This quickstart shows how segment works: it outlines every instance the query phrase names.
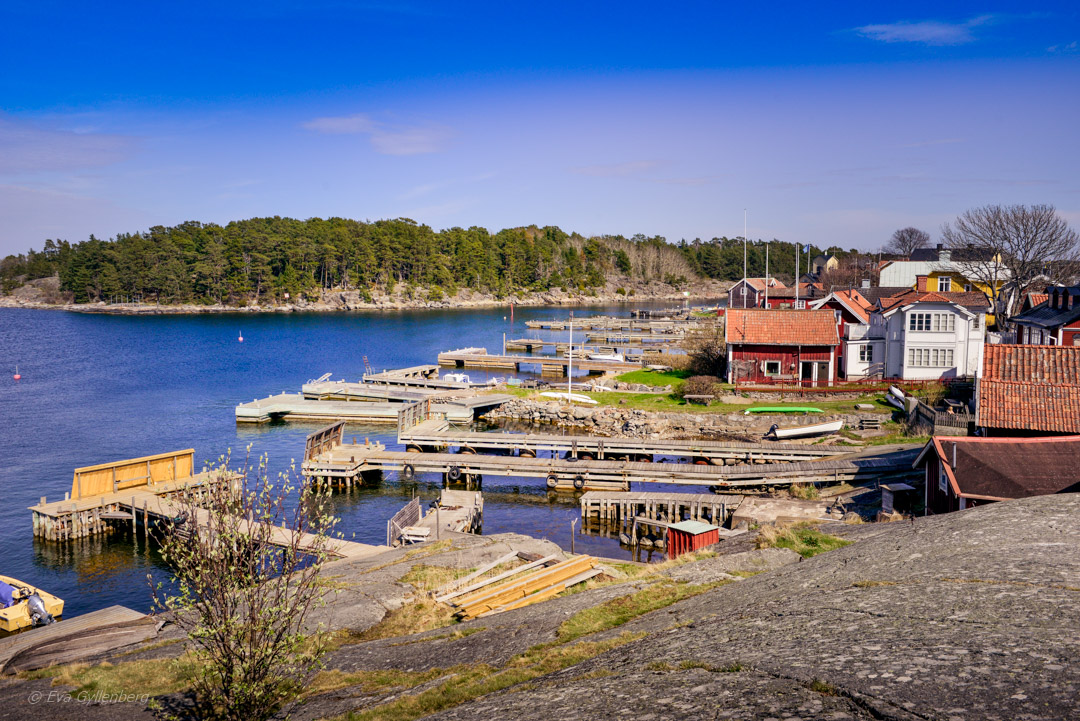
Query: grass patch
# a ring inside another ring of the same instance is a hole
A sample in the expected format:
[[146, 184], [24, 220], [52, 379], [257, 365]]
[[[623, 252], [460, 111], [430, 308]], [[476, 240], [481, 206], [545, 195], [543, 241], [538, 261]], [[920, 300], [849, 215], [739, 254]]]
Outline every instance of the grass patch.
[[593, 607], [580, 611], [562, 623], [557, 632], [557, 638], [560, 643], [565, 643], [581, 637], [620, 626], [637, 617], [662, 608], [712, 589], [728, 582], [721, 582], [693, 585], [685, 583], [669, 582], [658, 583], [632, 594], [612, 599]]
[[470, 573], [471, 569], [466, 569], [438, 566], [432, 566], [420, 564], [414, 566], [406, 575], [400, 578], [400, 582], [410, 584], [419, 592], [426, 594], [433, 593], [447, 584]]
[[617, 376], [615, 381], [661, 387], [671, 385], [673, 390], [677, 390], [687, 378], [694, 374], [690, 370], [675, 370], [661, 372], [646, 370], [635, 370]]
[[791, 526], [783, 527], [766, 526], [759, 530], [756, 545], [758, 549], [771, 547], [788, 548], [807, 558], [851, 544], [850, 541], [819, 531], [811, 523], [799, 523]]
[[830, 696], [837, 696], [838, 694], [836, 687], [823, 681], [815, 679], [809, 683], [809, 689], [820, 694]]
[[356, 642], [376, 640], [400, 636], [406, 636], [451, 625], [457, 622], [454, 616], [454, 609], [445, 604], [438, 604], [433, 599], [423, 598], [404, 605], [387, 613], [380, 622], [357, 635]]
[[318, 673], [305, 687], [305, 696], [310, 696], [347, 687], [357, 687], [360, 692], [368, 694], [410, 689], [449, 674], [465, 671], [468, 667], [462, 666], [446, 669], [438, 668], [423, 672], [404, 671], [391, 669], [346, 673], [335, 669]]
[[853, 583], [852, 586], [858, 588], [865, 588], [900, 585], [896, 582], [877, 580], [861, 580]]
[[446, 681], [419, 694], [400, 696], [384, 704], [348, 714], [340, 718], [350, 721], [410, 721], [454, 707], [491, 693], [532, 681], [540, 677], [572, 666], [642, 637], [645, 634], [624, 634], [617, 638], [603, 642], [582, 642], [570, 645], [550, 645], [538, 646], [512, 659], [500, 670], [484, 664], [468, 667], [458, 667]]
[[472, 628], [455, 630], [449, 633], [439, 634], [392, 644], [388, 644], [392, 647], [404, 646], [431, 641], [444, 640], [457, 640], [485, 630], [485, 627], [474, 627]]
[[806, 500], [816, 500], [820, 498], [819, 489], [812, 483], [794, 483], [789, 488], [790, 495], [794, 498]]
[[109, 695], [127, 694], [155, 696], [179, 692], [189, 687], [192, 679], [202, 672], [202, 667], [191, 654], [183, 654], [180, 658], [133, 661], [116, 664], [105, 662], [98, 665], [75, 664], [53, 667], [19, 674], [20, 678], [28, 680], [51, 678], [53, 686], [65, 686], [74, 687], [78, 693]]

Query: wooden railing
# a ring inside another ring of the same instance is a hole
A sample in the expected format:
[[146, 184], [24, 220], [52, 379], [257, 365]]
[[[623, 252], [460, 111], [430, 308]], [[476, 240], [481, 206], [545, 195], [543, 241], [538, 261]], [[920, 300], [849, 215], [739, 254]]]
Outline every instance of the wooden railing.
[[953, 413], [942, 411], [938, 411], [930, 407], [921, 400], [909, 415], [908, 424], [911, 428], [928, 427], [932, 435], [967, 435], [974, 421], [974, 416], [969, 413]]
[[76, 499], [95, 496], [130, 488], [171, 482], [192, 476], [194, 471], [193, 448], [179, 451], [78, 468], [74, 472], [71, 498]]
[[306, 439], [304, 461], [312, 460], [323, 453], [330, 450], [343, 442], [343, 434], [345, 421], [339, 421], [312, 433]]
[[387, 523], [387, 535], [386, 546], [392, 546], [401, 537], [403, 528], [415, 525], [420, 519], [420, 502], [418, 497], [414, 497], [408, 504], [394, 515]]

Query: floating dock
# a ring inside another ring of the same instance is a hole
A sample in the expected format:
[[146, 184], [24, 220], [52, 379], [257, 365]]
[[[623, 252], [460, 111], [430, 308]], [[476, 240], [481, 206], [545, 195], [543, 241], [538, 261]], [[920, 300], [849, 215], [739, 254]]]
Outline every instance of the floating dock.
[[534, 457], [541, 451], [567, 455], [584, 460], [625, 460], [652, 461], [658, 456], [682, 457], [715, 465], [729, 465], [810, 460], [838, 456], [837, 447], [776, 443], [755, 443], [697, 440], [690, 441], [600, 437], [592, 436], [496, 432], [475, 432], [453, 429], [446, 420], [428, 419], [410, 427], [399, 427], [398, 442], [406, 446], [407, 450], [418, 451], [457, 448], [467, 453], [494, 452]]
[[569, 358], [553, 356], [522, 356], [489, 354], [484, 348], [470, 348], [441, 353], [437, 356], [439, 365], [446, 367], [492, 369], [519, 371], [522, 365], [540, 365], [542, 374], [566, 374], [568, 367], [572, 364], [574, 368], [590, 372], [623, 371], [641, 370], [641, 362], [591, 360], [580, 358]]
[[403, 542], [421, 542], [440, 539], [444, 533], [480, 533], [482, 528], [483, 508], [483, 497], [482, 492], [442, 489], [439, 501], [425, 512], [418, 498], [413, 499], [387, 523], [387, 545], [391, 546]]
[[[601, 345], [590, 346], [583, 344], [575, 344], [573, 351], [576, 357], [589, 353], [603, 353], [608, 354], [621, 352], [621, 348], [643, 349], [647, 348], [653, 350], [676, 349], [680, 347], [678, 343], [664, 340], [651, 343], [645, 343], [638, 341], [630, 341], [621, 344]], [[554, 348], [554, 352], [558, 355], [565, 355], [569, 349], [570, 343], [563, 341], [556, 341], [528, 338], [507, 340], [504, 347], [509, 351], [524, 351], [529, 353], [540, 352], [547, 348]]]
[[[703, 324], [700, 319], [693, 319], [643, 320], [628, 318], [619, 318], [600, 316], [573, 319], [572, 324], [574, 330], [641, 330], [653, 332], [681, 332], [690, 327]], [[526, 322], [526, 327], [532, 329], [569, 330], [572, 322], [568, 320], [531, 320]]]
[[438, 365], [422, 365], [402, 369], [390, 370], [379, 373], [364, 373], [363, 382], [381, 385], [396, 385], [415, 388], [425, 388], [439, 390], [467, 390], [484, 385], [454, 381], [439, 378], [440, 369]]
[[[284, 393], [237, 405], [235, 409], [236, 422], [241, 423], [264, 423], [279, 419], [288, 420], [314, 420], [321, 421], [344, 420], [360, 423], [397, 423], [399, 413], [405, 403], [358, 401], [311, 400], [300, 394]], [[491, 394], [456, 398], [445, 398], [431, 405], [431, 413], [457, 423], [468, 423], [489, 410], [511, 400], [513, 396], [502, 394]]]
[[641, 518], [669, 523], [676, 523], [686, 520], [701, 521], [720, 526], [724, 525], [746, 497], [734, 494], [702, 494], [646, 492], [616, 493], [589, 491], [581, 496], [580, 503], [583, 528], [592, 525], [600, 525], [626, 532], [630, 531], [635, 520]]

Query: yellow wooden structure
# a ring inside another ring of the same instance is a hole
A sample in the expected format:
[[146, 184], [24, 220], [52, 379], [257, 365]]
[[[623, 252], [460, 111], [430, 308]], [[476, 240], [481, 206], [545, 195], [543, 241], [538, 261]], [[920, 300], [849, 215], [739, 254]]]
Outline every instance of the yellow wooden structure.
[[110, 494], [126, 489], [170, 483], [190, 477], [194, 474], [194, 448], [178, 451], [90, 466], [75, 469], [70, 497], [74, 500]]

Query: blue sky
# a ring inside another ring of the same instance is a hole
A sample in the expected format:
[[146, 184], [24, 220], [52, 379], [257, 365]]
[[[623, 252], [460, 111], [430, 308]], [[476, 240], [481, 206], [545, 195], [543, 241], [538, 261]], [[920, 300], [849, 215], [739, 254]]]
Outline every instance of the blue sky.
[[81, 3], [11, 0], [0, 12], [0, 255], [40, 246], [46, 237], [77, 240], [193, 220], [220, 222], [259, 215], [382, 217], [407, 216], [436, 227], [552, 224], [584, 233], [660, 234], [672, 240], [742, 234], [743, 208], [749, 209], [750, 235], [876, 250], [897, 227], [913, 224], [932, 232], [967, 208], [988, 203], [1052, 203], [1080, 226], [1080, 149], [1076, 129], [1080, 106], [1080, 10], [1069, 4], [908, 3], [902, 10], [866, 3], [735, 5], [715, 3], [370, 3], [339, 1], [232, 3]]

